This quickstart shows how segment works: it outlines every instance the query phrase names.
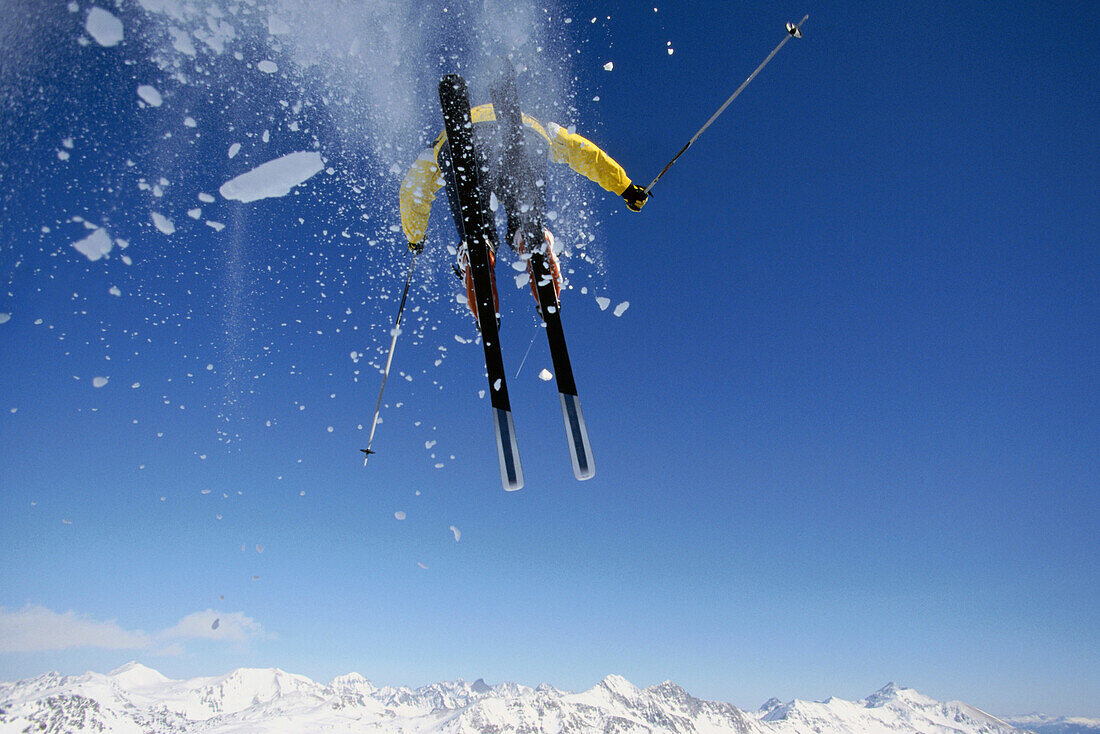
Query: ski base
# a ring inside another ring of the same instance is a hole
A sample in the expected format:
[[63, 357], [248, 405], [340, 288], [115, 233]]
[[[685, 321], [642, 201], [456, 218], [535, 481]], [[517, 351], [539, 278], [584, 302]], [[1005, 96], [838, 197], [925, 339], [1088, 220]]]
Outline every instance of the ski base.
[[564, 421], [569, 439], [570, 454], [574, 475], [577, 480], [583, 481], [592, 478], [595, 473], [589, 440], [580, 402], [577, 396], [564, 393], [559, 393]]

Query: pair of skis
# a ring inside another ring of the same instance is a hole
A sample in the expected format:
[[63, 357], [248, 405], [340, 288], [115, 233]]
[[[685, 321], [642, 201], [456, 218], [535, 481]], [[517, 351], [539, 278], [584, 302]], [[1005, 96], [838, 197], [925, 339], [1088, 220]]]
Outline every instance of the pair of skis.
[[[479, 161], [486, 159], [475, 150], [467, 84], [462, 77], [454, 74], [444, 76], [439, 85], [439, 94], [453, 167], [477, 309], [478, 324], [483, 342], [502, 483], [508, 492], [522, 488], [524, 481], [506, 382], [493, 289], [493, 276], [490, 252], [496, 239], [495, 224]], [[503, 168], [515, 209], [521, 216], [520, 233], [527, 247], [540, 314], [546, 329], [575, 478], [583, 481], [595, 475], [591, 449], [567, 350], [560, 315], [560, 303], [546, 252], [549, 245], [544, 238], [542, 202], [525, 147], [522, 114], [516, 89], [514, 70], [506, 62], [499, 83], [490, 90], [498, 126], [502, 126], [504, 146]]]

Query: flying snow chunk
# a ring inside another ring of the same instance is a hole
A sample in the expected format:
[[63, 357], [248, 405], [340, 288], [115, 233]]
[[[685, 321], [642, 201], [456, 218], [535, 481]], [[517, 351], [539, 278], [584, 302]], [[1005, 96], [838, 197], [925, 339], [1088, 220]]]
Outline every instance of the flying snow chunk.
[[538, 374], [539, 379], [543, 381], [547, 381], [551, 380], [553, 376], [551, 372], [544, 368]]
[[79, 241], [73, 243], [72, 246], [91, 261], [95, 261], [107, 255], [113, 247], [112, 241], [105, 229], [100, 228], [93, 231], [91, 235]]
[[451, 524], [450, 529], [454, 536], [454, 541], [459, 542], [461, 535], [460, 530], [455, 526]]
[[603, 65], [604, 70], [609, 72], [612, 71], [614, 66], [612, 61], [610, 61]]
[[163, 98], [159, 91], [150, 85], [139, 85], [137, 89], [138, 96], [149, 105], [153, 107], [160, 107], [163, 103]]
[[610, 303], [610, 299], [609, 298], [597, 296], [596, 299], [598, 305], [601, 311], [605, 311], [609, 307]]
[[278, 68], [277, 64], [269, 60], [263, 60], [257, 64], [257, 68], [261, 71], [265, 73], [271, 74], [277, 72]]
[[101, 388], [107, 384], [109, 379], [108, 377], [96, 376], [98, 377], [94, 377], [92, 383], [94, 388]]
[[166, 235], [172, 235], [176, 230], [172, 220], [156, 212], [152, 212], [151, 217], [156, 228], [162, 233]]
[[124, 37], [123, 24], [115, 15], [97, 7], [90, 10], [86, 21], [85, 28], [95, 41], [104, 47], [113, 47], [122, 41]]
[[7, 323], [11, 318], [11, 313], [0, 313], [0, 324]]
[[239, 143], [232, 143], [228, 150], [228, 157], [231, 159], [237, 155], [240, 150], [241, 146]]
[[303, 183], [321, 171], [324, 167], [319, 152], [295, 152], [265, 163], [228, 181], [220, 187], [219, 192], [225, 198], [246, 203], [262, 199], [285, 196], [296, 186]]
[[395, 519], [400, 520], [398, 521], [406, 519], [406, 513], [402, 511], [398, 511], [394, 513], [394, 515]]
[[629, 308], [629, 301], [624, 301], [616, 306], [613, 312], [614, 316], [619, 317]]
[[175, 50], [186, 55], [194, 57], [197, 53], [196, 49], [190, 36], [186, 31], [171, 26], [168, 30], [173, 39], [172, 45]]

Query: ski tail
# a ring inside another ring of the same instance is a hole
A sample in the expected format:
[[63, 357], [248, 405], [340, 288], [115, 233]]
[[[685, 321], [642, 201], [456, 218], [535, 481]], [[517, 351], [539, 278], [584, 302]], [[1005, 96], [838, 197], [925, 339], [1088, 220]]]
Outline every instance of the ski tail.
[[582, 481], [592, 478], [595, 472], [587, 430], [579, 399], [576, 395], [571, 395], [564, 393], [559, 393], [564, 422], [570, 439], [569, 444], [572, 465], [575, 478]]
[[493, 415], [502, 484], [506, 491], [515, 491], [521, 489], [524, 484], [524, 479], [517, 446], [512, 415], [510, 411], [494, 407]]

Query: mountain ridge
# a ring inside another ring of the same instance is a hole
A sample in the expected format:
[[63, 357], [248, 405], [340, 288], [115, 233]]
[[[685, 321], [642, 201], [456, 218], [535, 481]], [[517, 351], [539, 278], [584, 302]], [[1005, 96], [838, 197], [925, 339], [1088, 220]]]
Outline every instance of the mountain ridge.
[[[376, 685], [359, 673], [344, 674], [325, 684], [275, 668], [239, 668], [221, 676], [174, 680], [134, 661], [105, 674], [91, 672], [67, 677], [54, 672], [12, 683], [0, 683], [0, 734], [26, 731], [61, 732], [90, 730], [134, 734], [168, 734], [303, 731], [307, 730], [436, 732], [474, 734], [513, 732], [666, 732], [670, 734], [840, 734], [881, 731], [896, 734], [1016, 734], [1024, 730], [965, 703], [937, 701], [892, 682], [858, 702], [832, 697], [822, 702], [771, 699], [756, 711], [743, 711], [732, 704], [698, 699], [670, 680], [643, 689], [613, 673], [583, 692], [563, 691], [544, 683], [535, 688], [512, 683], [489, 685], [483, 679], [444, 681], [415, 688]], [[1093, 729], [1045, 729], [1044, 734], [1093, 733]], [[1043, 722], [1069, 726], [1071, 720], [1045, 718]]]

